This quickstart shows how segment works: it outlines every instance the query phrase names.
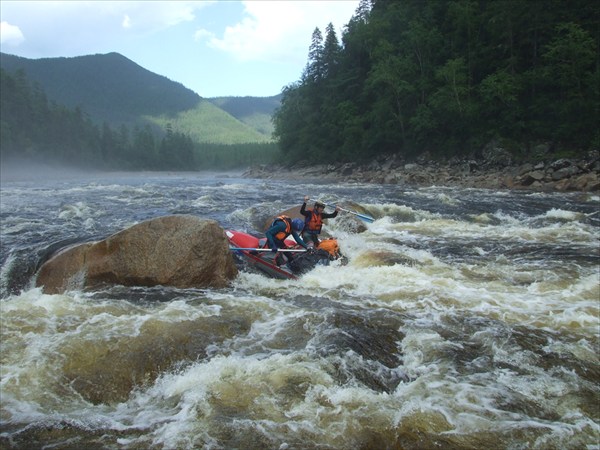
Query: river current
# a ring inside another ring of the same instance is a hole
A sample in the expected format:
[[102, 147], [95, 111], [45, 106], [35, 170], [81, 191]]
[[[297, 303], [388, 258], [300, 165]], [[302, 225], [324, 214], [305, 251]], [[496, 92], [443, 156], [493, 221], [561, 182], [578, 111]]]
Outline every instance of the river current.
[[[447, 188], [246, 179], [237, 174], [116, 173], [26, 178], [3, 177], [1, 185], [0, 360], [0, 448], [121, 449], [600, 449], [599, 279], [600, 199], [597, 193], [545, 193]], [[268, 217], [301, 203], [304, 195], [363, 212], [377, 219], [358, 233], [352, 214], [342, 213], [323, 227], [338, 240], [348, 263], [320, 266], [296, 280], [277, 280], [244, 270], [224, 289], [183, 289], [112, 286], [101, 290], [47, 295], [34, 285], [33, 273], [50, 252], [71, 243], [101, 239], [141, 221], [171, 214], [189, 214], [218, 221], [223, 227], [256, 233]]]

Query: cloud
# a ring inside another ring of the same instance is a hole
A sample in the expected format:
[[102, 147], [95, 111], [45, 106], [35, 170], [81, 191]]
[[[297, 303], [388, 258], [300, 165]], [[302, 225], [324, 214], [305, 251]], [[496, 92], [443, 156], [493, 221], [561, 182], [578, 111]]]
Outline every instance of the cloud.
[[111, 3], [110, 11], [117, 11], [126, 16], [127, 16], [129, 27], [143, 31], [155, 31], [177, 25], [182, 22], [188, 22], [195, 19], [195, 11], [203, 8], [207, 6], [208, 2], [179, 1], [165, 2], [157, 2], [117, 1], [115, 2], [98, 2], [102, 4], [107, 3]]
[[201, 30], [196, 34], [207, 38], [207, 46], [229, 53], [240, 61], [262, 60], [267, 61], [292, 61], [305, 60], [313, 30], [318, 26], [323, 33], [328, 23], [333, 23], [339, 39], [343, 26], [347, 24], [358, 6], [359, 0], [309, 1], [289, 1], [252, 0], [243, 2], [245, 17], [239, 22], [225, 28], [222, 38], [218, 38], [214, 34]]
[[12, 25], [5, 21], [0, 22], [0, 42], [2, 45], [17, 46], [23, 42], [25, 38], [18, 26]]
[[214, 33], [204, 29], [200, 29], [195, 32], [194, 37], [195, 41], [200, 41], [205, 39], [208, 40], [214, 39], [215, 37]]
[[208, 6], [212, 2], [196, 1], [172, 1], [166, 2], [142, 1], [2, 1], [2, 8], [2, 28], [2, 44], [24, 41], [23, 35], [27, 36], [27, 44], [20, 49], [29, 57], [50, 56], [72, 56], [97, 52], [113, 51], [126, 36], [145, 36], [194, 19], [197, 11]]

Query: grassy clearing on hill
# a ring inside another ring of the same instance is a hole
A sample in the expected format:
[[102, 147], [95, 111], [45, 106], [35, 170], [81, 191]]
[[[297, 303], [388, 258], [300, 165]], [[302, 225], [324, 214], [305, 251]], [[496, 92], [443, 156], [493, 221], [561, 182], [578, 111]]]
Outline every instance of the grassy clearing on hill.
[[258, 143], [267, 143], [271, 141], [270, 132], [262, 134], [248, 125], [243, 123], [205, 99], [201, 100], [194, 109], [190, 109], [173, 115], [147, 116], [145, 118], [165, 130], [169, 123], [173, 131], [183, 133], [190, 136], [193, 141], [200, 143], [229, 144]]

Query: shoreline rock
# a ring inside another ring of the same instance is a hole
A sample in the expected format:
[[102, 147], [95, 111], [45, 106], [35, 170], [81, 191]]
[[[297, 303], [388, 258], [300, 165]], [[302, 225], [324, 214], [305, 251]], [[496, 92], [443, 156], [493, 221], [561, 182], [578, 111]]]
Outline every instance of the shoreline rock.
[[454, 159], [444, 162], [421, 159], [414, 162], [405, 162], [394, 155], [375, 159], [367, 164], [349, 163], [310, 165], [301, 162], [293, 165], [264, 165], [251, 167], [242, 175], [247, 178], [274, 179], [284, 178], [298, 180], [315, 178], [323, 181], [338, 182], [342, 181], [422, 187], [429, 186], [521, 190], [548, 192], [556, 191], [561, 192], [595, 192], [600, 191], [600, 153], [594, 150], [584, 159], [572, 159], [564, 158], [553, 160], [515, 164], [511, 159], [498, 160], [498, 154], [488, 155], [488, 159]]

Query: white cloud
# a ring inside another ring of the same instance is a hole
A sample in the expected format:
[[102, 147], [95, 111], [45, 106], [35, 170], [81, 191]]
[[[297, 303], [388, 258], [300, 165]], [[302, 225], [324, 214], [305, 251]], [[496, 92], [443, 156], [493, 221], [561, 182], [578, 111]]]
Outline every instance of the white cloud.
[[12, 25], [5, 21], [1, 21], [0, 24], [0, 42], [2, 45], [17, 46], [25, 40], [25, 38], [18, 26]]
[[347, 24], [358, 6], [359, 0], [309, 1], [289, 1], [251, 0], [243, 2], [246, 16], [235, 25], [226, 27], [222, 38], [210, 37], [207, 42], [210, 47], [232, 54], [237, 60], [291, 61], [306, 60], [311, 37], [315, 27], [319, 27], [323, 33], [328, 23], [332, 22], [340, 39], [343, 26]]
[[128, 18], [131, 26], [142, 31], [153, 31], [174, 26], [182, 22], [191, 21], [195, 19], [195, 10], [200, 9], [206, 6], [205, 2], [178, 1], [166, 2], [157, 2], [117, 1], [115, 2], [99, 2], [100, 4], [111, 3], [111, 10], [123, 12]]
[[27, 35], [27, 43], [20, 49], [27, 56], [34, 57], [47, 56], [71, 56], [98, 52], [113, 51], [126, 36], [145, 36], [194, 19], [197, 11], [207, 6], [212, 2], [196, 1], [25, 1], [2, 1], [2, 22], [7, 21], [2, 26], [2, 44], [24, 40], [23, 35]]
[[195, 41], [200, 41], [204, 39], [210, 40], [214, 38], [216, 38], [215, 37], [214, 33], [204, 29], [200, 29], [195, 32], [194, 37]]

